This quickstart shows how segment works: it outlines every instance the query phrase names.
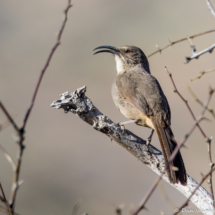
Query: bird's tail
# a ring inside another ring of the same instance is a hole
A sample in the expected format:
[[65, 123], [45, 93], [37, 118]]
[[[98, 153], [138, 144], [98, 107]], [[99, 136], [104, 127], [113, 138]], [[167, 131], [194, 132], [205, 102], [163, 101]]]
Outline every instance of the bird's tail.
[[[177, 183], [180, 181], [181, 184], [183, 185], [187, 185], [187, 176], [186, 171], [182, 157], [180, 151], [179, 151], [175, 157], [175, 159], [169, 165], [168, 161], [172, 153], [177, 145], [177, 143], [175, 139], [172, 131], [169, 125], [164, 128], [161, 124], [156, 122], [152, 124], [154, 124], [155, 130], [158, 136], [159, 141], [161, 145], [162, 150], [165, 161], [168, 177], [171, 183]], [[171, 169], [171, 165], [176, 167], [179, 169], [176, 171], [174, 171], [172, 167]]]

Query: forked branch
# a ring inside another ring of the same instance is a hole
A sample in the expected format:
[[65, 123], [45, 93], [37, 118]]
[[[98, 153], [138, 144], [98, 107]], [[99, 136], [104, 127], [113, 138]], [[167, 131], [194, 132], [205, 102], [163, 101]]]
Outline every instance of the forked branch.
[[161, 48], [158, 46], [157, 45], [157, 50], [149, 55], [148, 54], [148, 58], [156, 54], [156, 53], [160, 53], [164, 50], [170, 47], [171, 47], [176, 44], [184, 41], [188, 40], [188, 38], [192, 39], [196, 37], [197, 37], [210, 33], [215, 32], [215, 29], [214, 29], [200, 33], [192, 35], [188, 37], [185, 37], [181, 39], [174, 41], [169, 41], [171, 42], [167, 45]]
[[68, 2], [65, 10], [64, 11], [65, 16], [59, 31], [56, 42], [52, 49], [51, 50], [49, 55], [41, 72], [37, 83], [33, 94], [29, 108], [28, 108], [23, 121], [23, 125], [19, 128], [7, 110], [1, 102], [0, 103], [0, 107], [6, 116], [8, 120], [13, 126], [16, 131], [17, 135], [17, 142], [19, 146], [19, 153], [17, 161], [15, 167], [11, 158], [4, 149], [5, 148], [1, 147], [2, 150], [7, 159], [11, 164], [13, 168], [15, 168], [14, 172], [12, 188], [11, 189], [11, 195], [9, 205], [8, 213], [12, 214], [13, 215], [15, 214], [15, 205], [17, 193], [19, 187], [21, 183], [19, 180], [22, 159], [25, 147], [23, 143], [25, 138], [24, 133], [25, 135], [25, 128], [34, 104], [42, 79], [45, 73], [58, 46], [60, 45], [62, 34], [64, 30], [67, 20], [67, 16], [68, 12], [72, 5], [71, 4], [71, 0], [68, 0]]

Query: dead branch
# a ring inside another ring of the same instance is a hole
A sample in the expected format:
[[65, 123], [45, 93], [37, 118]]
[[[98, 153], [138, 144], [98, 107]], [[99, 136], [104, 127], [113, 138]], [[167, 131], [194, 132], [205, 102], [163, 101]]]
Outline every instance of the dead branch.
[[[157, 47], [157, 51], [154, 52], [149, 55], [148, 54], [148, 58], [154, 55], [159, 52], [160, 54], [164, 49], [168, 49], [166, 48], [171, 47], [176, 44], [184, 41], [188, 40], [188, 37], [186, 37], [181, 39], [180, 39], [172, 42], [171, 40], [170, 43], [167, 45], [161, 48], [158, 46]], [[200, 33], [190, 36], [189, 37], [189, 38], [193, 39], [193, 38], [197, 37], [210, 33], [215, 32], [215, 29], [210, 30], [205, 32]]]
[[[114, 140], [133, 155], [139, 159], [143, 163], [153, 170], [157, 174], [160, 176], [164, 171], [162, 178], [168, 183], [188, 198], [199, 184], [187, 174], [188, 180], [187, 187], [180, 184], [171, 184], [168, 179], [167, 174], [165, 171], [165, 164], [163, 156], [160, 150], [159, 150], [150, 144], [147, 147], [146, 141], [137, 136], [127, 129], [123, 132], [119, 125], [115, 124], [111, 119], [101, 113], [93, 104], [88, 97], [85, 96], [86, 88], [85, 86], [78, 89], [71, 93], [71, 95], [67, 92], [62, 94], [59, 100], [54, 101], [51, 106], [57, 109], [63, 109], [65, 113], [71, 112], [93, 127], [96, 130], [101, 132], [110, 138]], [[197, 192], [192, 196], [191, 200], [200, 210], [204, 211], [213, 209], [212, 204], [211, 196], [204, 188], [200, 186], [197, 190]], [[211, 214], [206, 212], [205, 214]]]

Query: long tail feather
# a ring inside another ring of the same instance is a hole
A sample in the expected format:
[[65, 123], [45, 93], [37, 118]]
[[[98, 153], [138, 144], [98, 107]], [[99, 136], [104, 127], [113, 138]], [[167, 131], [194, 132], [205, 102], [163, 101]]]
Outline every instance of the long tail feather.
[[[162, 150], [165, 161], [168, 177], [171, 183], [178, 183], [180, 180], [180, 182], [182, 185], [186, 185], [187, 183], [187, 178], [186, 171], [182, 157], [180, 151], [178, 153], [172, 163], [170, 163], [169, 165], [168, 160], [171, 154], [174, 150], [177, 145], [177, 143], [175, 139], [172, 131], [170, 127], [168, 126], [164, 128], [164, 127], [159, 124], [159, 123], [156, 122], [152, 124], [154, 124], [155, 130], [158, 136], [159, 141], [161, 145]], [[171, 165], [177, 167], [178, 169], [178, 171], [174, 171], [171, 167]]]

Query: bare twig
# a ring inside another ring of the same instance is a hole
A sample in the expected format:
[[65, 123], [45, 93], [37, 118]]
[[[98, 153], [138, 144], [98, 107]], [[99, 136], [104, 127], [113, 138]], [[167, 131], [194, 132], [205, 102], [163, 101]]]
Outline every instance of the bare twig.
[[189, 63], [191, 60], [196, 59], [197, 59], [202, 55], [208, 52], [211, 53], [212, 53], [214, 48], [215, 48], [215, 44], [214, 44], [209, 47], [197, 53], [193, 51], [193, 48], [192, 51], [192, 56], [190, 57], [186, 57], [185, 56], [186, 60], [185, 64]]
[[173, 195], [169, 196], [166, 191], [162, 181], [159, 183], [158, 189], [159, 188], [161, 193], [162, 193], [163, 196], [167, 203], [168, 201], [169, 204], [173, 209], [176, 208], [176, 204], [173, 202], [173, 198], [172, 200], [171, 197]]
[[77, 213], [80, 207], [82, 200], [78, 200], [75, 204], [73, 208], [72, 215], [77, 215]]
[[[58, 109], [61, 108], [63, 109], [65, 113], [70, 111], [97, 130], [101, 132], [117, 142], [134, 156], [136, 157], [154, 171], [154, 172], [160, 176], [164, 171], [163, 179], [169, 184], [179, 191], [188, 198], [190, 195], [198, 184], [198, 183], [187, 174], [187, 187], [180, 184], [171, 184], [165, 171], [165, 162], [162, 153], [156, 148], [150, 144], [147, 146], [146, 141], [137, 136], [130, 131], [126, 129], [122, 130], [120, 126], [116, 124], [110, 119], [102, 114], [92, 103], [89, 98], [85, 96], [86, 86], [78, 89], [71, 93], [71, 95], [67, 92], [62, 94], [60, 98], [52, 103], [51, 106]], [[212, 209], [212, 203], [211, 196], [203, 187], [199, 187], [198, 191], [191, 199], [198, 209], [206, 211], [204, 214], [211, 214], [205, 210]]]
[[1, 131], [7, 127], [11, 124], [10, 121], [6, 120], [5, 122], [1, 123], [0, 124], [0, 131]]
[[67, 16], [68, 12], [72, 5], [71, 4], [71, 0], [68, 0], [67, 6], [65, 10], [64, 11], [65, 17], [59, 31], [56, 42], [52, 49], [42, 70], [40, 75], [35, 89], [33, 95], [30, 106], [29, 107], [24, 118], [22, 127], [20, 128], [18, 127], [1, 102], [0, 101], [0, 106], [7, 117], [9, 121], [10, 121], [14, 128], [17, 132], [18, 136], [19, 136], [17, 142], [19, 146], [19, 154], [14, 173], [13, 184], [11, 190], [10, 204], [10, 208], [12, 215], [14, 215], [15, 214], [14, 209], [16, 199], [17, 191], [21, 183], [19, 180], [20, 171], [21, 165], [24, 149], [25, 147], [23, 143], [26, 124], [28, 120], [34, 104], [43, 76], [48, 67], [53, 56], [57, 48], [60, 44], [63, 31], [64, 31], [65, 25], [67, 21]]
[[208, 4], [208, 9], [209, 9], [211, 13], [214, 17], [215, 19], [215, 11], [212, 4], [211, 4], [210, 0], [206, 0], [207, 6]]
[[[188, 84], [188, 89], [191, 94], [194, 98], [196, 102], [202, 106], [203, 106], [203, 102], [200, 100], [199, 99], [192, 90], [190, 86]], [[209, 107], [207, 107], [206, 110], [210, 113], [211, 113], [214, 118], [215, 118], [215, 113], [213, 109]]]
[[210, 69], [212, 70], [202, 71], [198, 72], [200, 73], [200, 75], [190, 80], [191, 81], [193, 81], [199, 79], [205, 74], [210, 73], [215, 71], [215, 69]]
[[143, 208], [144, 210], [145, 204], [146, 204], [148, 200], [151, 196], [155, 189], [158, 185], [162, 178], [163, 174], [163, 172], [154, 183], [147, 193], [143, 199], [140, 203], [136, 210], [131, 214], [133, 215], [137, 215]]
[[[184, 98], [177, 89], [174, 81], [172, 77], [172, 75], [168, 70], [166, 66], [165, 69], [169, 75], [170, 78], [174, 87], [174, 92], [178, 94], [179, 98], [180, 97], [187, 107], [191, 115], [195, 122], [197, 122], [196, 118], [195, 117], [189, 105], [187, 100], [185, 99]], [[206, 134], [204, 132], [198, 123], [197, 123], [197, 127], [198, 127], [201, 133], [205, 139], [207, 138]]]
[[12, 215], [12, 212], [8, 204], [8, 202], [4, 193], [4, 191], [0, 182], [0, 189], [2, 194], [1, 201], [5, 204], [6, 208], [7, 211], [9, 215]]
[[[214, 168], [214, 163], [212, 161], [211, 149], [211, 145], [212, 137], [210, 139], [209, 137], [207, 141], [208, 145], [209, 160], [210, 162], [210, 168], [212, 171], [213, 166]], [[212, 172], [211, 172], [209, 181], [209, 185], [211, 193], [211, 197], [213, 202], [213, 206], [215, 209], [215, 204], [214, 199], [215, 201], [214, 197], [213, 184], [212, 176]]]
[[177, 154], [181, 147], [183, 147], [185, 143], [196, 127], [197, 125], [198, 127], [199, 123], [203, 118], [202, 118], [206, 110], [209, 103], [214, 92], [214, 90], [210, 90], [207, 98], [204, 104], [203, 103], [203, 108], [201, 112], [197, 118], [194, 124], [189, 131], [184, 137], [184, 139], [177, 145], [179, 146], [175, 148], [169, 159], [169, 162], [172, 162], [174, 159], [176, 155]]
[[[214, 168], [214, 163], [212, 161], [211, 149], [211, 145], [212, 137], [211, 138], [207, 138], [206, 141], [208, 144], [208, 148], [209, 158], [211, 171], [212, 171], [213, 166]], [[212, 172], [211, 172], [209, 182], [209, 184], [211, 192], [211, 197], [213, 202], [213, 206], [215, 209], [214, 194], [213, 187], [212, 176]], [[209, 102], [214, 92], [214, 89], [210, 88], [208, 99], [208, 103]], [[206, 105], [205, 107], [207, 107]]]
[[[211, 168], [213, 167], [212, 163], [211, 152], [211, 139], [206, 136], [206, 135], [200, 126], [198, 122], [198, 119], [196, 119], [189, 105], [187, 100], [184, 99], [182, 95], [181, 95], [177, 89], [171, 74], [165, 66], [165, 69], [169, 75], [174, 87], [174, 92], [176, 92], [182, 100], [183, 100], [192, 116], [195, 121], [195, 122], [201, 133], [205, 139], [208, 144], [209, 150], [209, 159], [211, 164]], [[212, 90], [211, 88], [207, 99], [203, 107], [202, 114], [206, 111], [207, 106], [214, 92], [213, 88]], [[214, 195], [212, 181], [212, 175], [211, 173], [210, 179], [210, 183], [211, 195], [212, 201], [214, 201]], [[178, 147], [174, 150], [173, 154], [178, 153], [175, 151], [179, 151], [179, 149], [181, 147]], [[215, 205], [213, 202], [213, 206], [215, 207]], [[182, 142], [181, 145], [182, 147]], [[170, 160], [172, 160], [171, 158]]]
[[6, 116], [8, 120], [13, 126], [14, 128], [17, 132], [18, 134], [20, 131], [18, 127], [13, 119], [8, 112], [0, 100], [0, 106], [2, 110]]
[[63, 33], [67, 20], [67, 15], [69, 10], [72, 6], [71, 4], [71, 0], [68, 0], [68, 3], [66, 9], [64, 11], [65, 17], [62, 24], [59, 32], [57, 38], [57, 40], [50, 53], [44, 66], [42, 70], [38, 81], [35, 89], [33, 95], [30, 106], [27, 111], [24, 119], [22, 128], [24, 132], [26, 124], [32, 109], [33, 108], [37, 93], [42, 80], [44, 74], [49, 65], [50, 62], [56, 50], [60, 44], [61, 42], [62, 33]]
[[[176, 44], [187, 40], [188, 38], [186, 37], [181, 39], [180, 39], [172, 42], [171, 40], [170, 43], [167, 45], [161, 48], [157, 46], [157, 51], [154, 52], [149, 55], [148, 54], [148, 58], [154, 55], [159, 52], [160, 54], [164, 49], [168, 49], [166, 48], [171, 47]], [[192, 39], [196, 37], [197, 37], [210, 33], [215, 32], [215, 29], [213, 29], [208, 31], [200, 33], [190, 36], [188, 37]]]
[[15, 171], [16, 167], [15, 163], [14, 162], [10, 156], [1, 144], [0, 145], [0, 149], [3, 153], [5, 157], [11, 165], [13, 171]]
[[[177, 215], [183, 208], [187, 206], [192, 197], [196, 192], [198, 189], [208, 177], [212, 174], [215, 169], [215, 168], [213, 168], [204, 176], [203, 177], [201, 181], [198, 185], [193, 191], [190, 196], [189, 196], [185, 202], [181, 207], [176, 210], [178, 211], [175, 211], [174, 215]], [[214, 209], [209, 209], [209, 208], [207, 209], [209, 213], [210, 215], [211, 213], [213, 210]], [[202, 211], [202, 213], [205, 213], [205, 211]]]

